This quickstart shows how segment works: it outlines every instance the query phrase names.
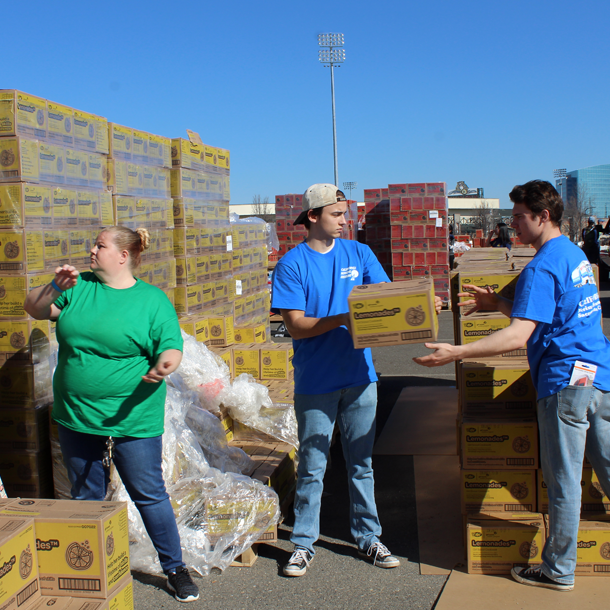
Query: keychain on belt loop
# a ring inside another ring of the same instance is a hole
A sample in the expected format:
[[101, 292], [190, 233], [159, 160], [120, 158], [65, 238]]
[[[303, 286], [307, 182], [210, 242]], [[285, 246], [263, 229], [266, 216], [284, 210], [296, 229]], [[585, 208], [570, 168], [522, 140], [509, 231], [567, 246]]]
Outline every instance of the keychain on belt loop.
[[102, 465], [106, 468], [110, 468], [114, 455], [114, 439], [110, 436], [106, 441], [106, 449], [103, 453]]

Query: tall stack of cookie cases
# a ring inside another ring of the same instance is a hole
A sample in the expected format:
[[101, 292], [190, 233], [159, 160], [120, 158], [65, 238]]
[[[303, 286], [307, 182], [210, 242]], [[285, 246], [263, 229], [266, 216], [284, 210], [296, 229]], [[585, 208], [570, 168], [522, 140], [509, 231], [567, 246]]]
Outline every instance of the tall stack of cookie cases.
[[[302, 212], [302, 194], [287, 194], [285, 195], [276, 195], [275, 200], [276, 229], [279, 242], [279, 249], [278, 254], [280, 258], [287, 252], [303, 242], [307, 236], [307, 232], [305, 228], [302, 224], [294, 226], [294, 222]], [[346, 223], [341, 237], [344, 239], [356, 240], [358, 232], [358, 217], [357, 202], [348, 199], [347, 213], [345, 217]]]
[[[468, 569], [471, 573], [507, 574], [513, 566], [539, 564], [548, 528], [548, 498], [540, 467], [536, 410], [537, 397], [528, 366], [526, 345], [519, 349], [483, 360], [465, 360], [457, 363], [456, 375], [459, 392], [458, 445], [461, 467], [462, 512], [464, 516]], [[456, 344], [468, 344], [507, 327], [511, 320], [499, 312], [471, 313], [456, 305], [465, 285], [490, 286], [503, 296], [512, 300], [520, 272], [536, 252], [532, 249], [520, 249], [517, 256], [505, 250], [487, 248], [470, 251], [461, 258], [451, 277], [455, 337]], [[600, 549], [610, 537], [610, 524], [605, 523], [610, 513], [610, 503], [604, 494], [589, 463], [583, 470], [582, 516], [577, 573], [603, 575], [610, 573], [610, 557], [592, 557], [589, 548], [592, 539]]]
[[444, 182], [436, 183], [410, 183], [390, 184], [387, 188], [364, 190], [365, 207], [365, 227], [366, 243], [371, 247], [391, 279], [395, 281], [423, 278], [432, 278], [434, 282], [435, 294], [448, 302], [449, 296], [448, 206], [446, 195], [446, 186]]
[[106, 161], [109, 149], [107, 122], [104, 118], [14, 90], [0, 90], [0, 388], [0, 420], [0, 445], [3, 455], [1, 475], [9, 495], [52, 496], [52, 477], [50, 465], [48, 433], [48, 406], [52, 399], [48, 358], [55, 340], [54, 323], [34, 320], [24, 312], [23, 303], [29, 290], [50, 282], [58, 265], [69, 263], [82, 269], [92, 242], [101, 226], [113, 223], [111, 195], [106, 191]]
[[133, 229], [144, 228], [148, 230], [151, 239], [149, 248], [142, 253], [142, 263], [138, 271], [139, 278], [162, 289], [173, 303], [176, 278], [173, 239], [174, 216], [170, 182], [171, 158], [171, 139], [109, 122], [108, 127], [109, 153], [106, 169], [106, 186], [112, 197], [112, 211], [115, 224]]

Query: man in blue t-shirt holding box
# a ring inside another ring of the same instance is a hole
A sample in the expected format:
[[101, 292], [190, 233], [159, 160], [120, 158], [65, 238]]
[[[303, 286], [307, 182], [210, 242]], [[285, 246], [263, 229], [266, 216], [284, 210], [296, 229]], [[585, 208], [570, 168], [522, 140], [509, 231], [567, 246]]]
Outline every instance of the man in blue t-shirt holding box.
[[492, 290], [466, 286], [475, 298], [461, 305], [475, 305], [474, 310], [499, 310], [512, 318], [510, 326], [474, 343], [466, 345], [426, 344], [435, 353], [414, 360], [424, 366], [440, 366], [459, 359], [488, 357], [520, 348], [526, 343], [532, 378], [538, 393], [537, 404], [542, 470], [549, 497], [549, 530], [540, 566], [512, 568], [512, 578], [523, 584], [563, 591], [573, 590], [577, 553], [577, 541], [581, 504], [581, 481], [585, 450], [606, 495], [610, 497], [610, 343], [601, 330], [601, 304], [591, 265], [582, 251], [560, 232], [564, 202], [549, 182], [534, 180], [511, 190], [510, 197], [514, 204], [512, 225], [522, 243], [535, 247], [536, 255], [520, 274], [513, 303], [501, 297]]
[[291, 538], [296, 548], [283, 570], [286, 576], [303, 576], [314, 557], [314, 544], [319, 536], [319, 522], [323, 480], [335, 422], [339, 425], [349, 479], [351, 532], [363, 557], [382, 568], [395, 568], [400, 563], [379, 540], [381, 529], [375, 502], [372, 463], [377, 399], [376, 376], [370, 349], [355, 349], [348, 327], [349, 321], [347, 298], [353, 287], [357, 285], [388, 282], [389, 278], [369, 247], [354, 241], [339, 239], [346, 222], [347, 203], [344, 195], [334, 184], [314, 184], [303, 195], [303, 210], [294, 224], [304, 224], [308, 232], [308, 238], [280, 259], [273, 275], [272, 310], [281, 314], [294, 343], [295, 403], [300, 447], [297, 486], [294, 505], [295, 521]]

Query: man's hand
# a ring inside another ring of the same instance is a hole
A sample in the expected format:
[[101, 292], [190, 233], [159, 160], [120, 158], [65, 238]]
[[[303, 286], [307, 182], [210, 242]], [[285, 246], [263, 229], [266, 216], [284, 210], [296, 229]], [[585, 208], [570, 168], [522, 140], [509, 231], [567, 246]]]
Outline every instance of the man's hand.
[[75, 267], [68, 265], [64, 265], [60, 267], [55, 268], [55, 282], [60, 289], [65, 291], [75, 286], [78, 280], [79, 272]]
[[437, 314], [441, 314], [440, 313], [442, 309], [443, 302], [442, 300], [439, 296], [435, 296], [435, 309]]
[[432, 354], [422, 357], [412, 358], [416, 363], [428, 367], [435, 367], [444, 365], [460, 359], [459, 350], [460, 346], [456, 346], [444, 343], [424, 343], [425, 347], [431, 349], [435, 350]]
[[464, 284], [462, 287], [470, 292], [463, 292], [458, 294], [458, 297], [475, 297], [466, 301], [458, 303], [458, 307], [466, 307], [474, 305], [472, 309], [468, 311], [465, 315], [469, 315], [478, 311], [494, 311], [498, 310], [499, 304], [499, 297], [492, 288], [488, 286], [483, 288], [468, 284]]

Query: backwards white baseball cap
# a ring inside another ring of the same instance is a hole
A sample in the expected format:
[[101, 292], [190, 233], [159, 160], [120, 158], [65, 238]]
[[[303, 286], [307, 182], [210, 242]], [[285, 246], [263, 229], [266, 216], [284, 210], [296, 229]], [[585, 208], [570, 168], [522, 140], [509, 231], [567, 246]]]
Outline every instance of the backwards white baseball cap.
[[336, 185], [321, 183], [310, 186], [304, 193], [302, 201], [302, 212], [292, 225], [303, 224], [309, 210], [320, 208], [337, 203], [339, 201], [346, 201], [344, 193], [338, 189]]

